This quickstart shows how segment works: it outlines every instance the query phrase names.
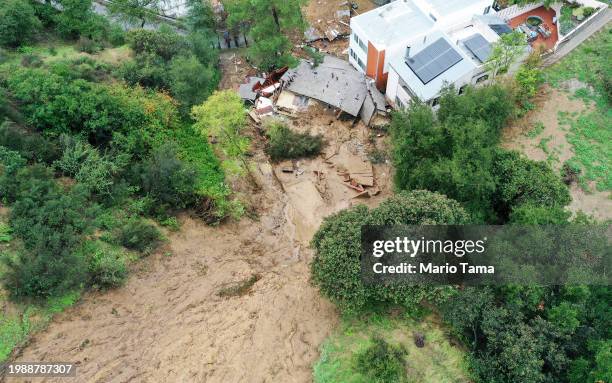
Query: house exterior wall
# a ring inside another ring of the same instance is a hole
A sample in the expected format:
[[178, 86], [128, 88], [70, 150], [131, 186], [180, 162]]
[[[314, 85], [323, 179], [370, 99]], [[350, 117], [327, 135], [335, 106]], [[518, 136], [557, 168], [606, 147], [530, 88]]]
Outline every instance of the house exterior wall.
[[[365, 73], [366, 71], [368, 59], [368, 51], [367, 53], [368, 41], [364, 33], [360, 29], [357, 25], [351, 24], [351, 32], [349, 46], [349, 61], [359, 72]], [[361, 41], [365, 44], [366, 48], [364, 51], [363, 47], [357, 41]]]
[[426, 15], [432, 18], [436, 23], [437, 28], [444, 30], [451, 29], [458, 23], [461, 23], [472, 18], [476, 14], [480, 15], [484, 14], [485, 10], [487, 7], [490, 14], [495, 12], [492, 8], [493, 0], [482, 0], [478, 2], [462, 8], [454, 12], [447, 14], [441, 14], [426, 0], [412, 0], [422, 11]]
[[407, 106], [413, 98], [401, 87], [400, 82], [401, 81], [397, 72], [396, 72], [391, 65], [388, 73], [387, 88], [386, 97], [388, 102], [396, 109], [400, 109]]

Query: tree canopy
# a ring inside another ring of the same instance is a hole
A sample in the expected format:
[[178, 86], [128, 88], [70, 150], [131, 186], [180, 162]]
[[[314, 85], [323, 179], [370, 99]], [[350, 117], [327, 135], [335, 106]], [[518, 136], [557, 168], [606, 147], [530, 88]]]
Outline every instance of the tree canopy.
[[306, 0], [228, 0], [224, 2], [228, 15], [227, 22], [230, 28], [241, 29], [246, 25], [249, 29], [249, 35], [253, 43], [249, 50], [249, 56], [255, 64], [265, 70], [294, 64], [295, 60], [291, 55], [292, 44], [289, 36], [296, 34], [301, 36], [305, 28], [306, 24], [301, 12], [301, 7], [306, 4]]

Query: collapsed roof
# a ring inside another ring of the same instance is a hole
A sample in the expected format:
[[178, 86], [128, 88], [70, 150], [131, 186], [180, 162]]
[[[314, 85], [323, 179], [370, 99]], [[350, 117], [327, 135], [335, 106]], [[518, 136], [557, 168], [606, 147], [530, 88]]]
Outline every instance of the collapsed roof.
[[323, 102], [339, 109], [354, 117], [360, 116], [360, 112], [367, 98], [369, 107], [373, 111], [368, 111], [364, 120], [367, 124], [375, 110], [385, 111], [384, 96], [373, 87], [369, 85], [364, 75], [356, 70], [346, 61], [330, 56], [325, 56], [323, 62], [315, 67], [308, 61], [302, 60], [296, 68], [288, 70], [281, 78], [285, 89], [297, 94], [303, 95]]

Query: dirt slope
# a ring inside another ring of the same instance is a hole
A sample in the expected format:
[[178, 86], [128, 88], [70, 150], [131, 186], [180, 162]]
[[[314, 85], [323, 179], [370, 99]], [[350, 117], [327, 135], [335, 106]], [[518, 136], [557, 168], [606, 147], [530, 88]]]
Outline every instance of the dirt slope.
[[[293, 226], [286, 218], [286, 197], [269, 182], [259, 196], [261, 210], [266, 212], [257, 222], [245, 218], [240, 222], [212, 228], [185, 216], [181, 232], [170, 236], [169, 248], [137, 264], [140, 268], [124, 287], [110, 292], [87, 295], [78, 306], [59, 315], [47, 330], [37, 335], [17, 361], [67, 361], [79, 363], [77, 382], [308, 382], [311, 378], [311, 366], [318, 356], [318, 347], [338, 320], [333, 306], [322, 298], [308, 282], [310, 251], [292, 238]], [[228, 284], [246, 279], [255, 273], [261, 276], [247, 295], [225, 298], [216, 294]]]

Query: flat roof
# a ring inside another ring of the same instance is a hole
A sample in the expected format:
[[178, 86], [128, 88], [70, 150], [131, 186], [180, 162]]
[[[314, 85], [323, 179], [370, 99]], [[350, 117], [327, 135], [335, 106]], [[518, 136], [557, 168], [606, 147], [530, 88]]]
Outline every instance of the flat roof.
[[441, 36], [435, 41], [431, 43], [415, 55], [406, 58], [405, 62], [421, 81], [425, 85], [447, 70], [464, 59], [451, 44]]
[[478, 4], [483, 2], [483, 0], [425, 0], [433, 9], [437, 13], [442, 17], [450, 15], [462, 10], [473, 5]]
[[414, 4], [401, 1], [395, 1], [388, 4], [354, 17], [350, 19], [351, 29], [355, 24], [365, 33], [367, 37], [374, 45], [381, 46], [393, 45], [395, 42], [407, 40], [428, 31], [435, 25], [434, 21], [428, 16], [422, 13]]
[[[445, 40], [462, 59], [445, 70], [425, 84], [417, 75], [406, 63], [404, 55], [399, 55], [390, 61], [390, 65], [417, 96], [423, 101], [427, 101], [438, 95], [442, 87], [447, 83], [451, 84], [454, 83], [462, 77], [470, 73], [478, 66], [468, 57], [464, 51], [452, 43], [446, 34], [438, 31], [429, 36], [434, 43], [441, 39]], [[413, 56], [418, 55], [420, 51], [414, 53]], [[421, 51], [428, 48], [426, 46]]]

